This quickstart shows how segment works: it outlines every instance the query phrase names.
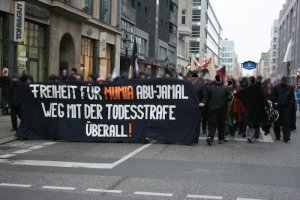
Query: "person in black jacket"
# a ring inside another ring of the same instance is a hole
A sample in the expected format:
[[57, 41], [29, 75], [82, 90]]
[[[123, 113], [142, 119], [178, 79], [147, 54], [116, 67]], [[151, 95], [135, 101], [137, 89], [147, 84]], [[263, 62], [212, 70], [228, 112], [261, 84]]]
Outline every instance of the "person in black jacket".
[[[202, 113], [205, 106], [207, 102], [208, 98], [207, 92], [205, 86], [203, 78], [199, 77], [197, 72], [189, 72], [187, 76], [187, 79], [192, 82], [193, 86], [196, 91], [197, 96], [199, 101], [199, 105], [201, 112], [201, 116], [202, 118]], [[199, 132], [199, 134], [195, 135], [193, 141], [194, 144], [198, 144], [199, 137], [200, 133], [200, 129]], [[201, 124], [201, 118], [200, 120], [200, 126]]]
[[232, 97], [231, 93], [228, 87], [224, 86], [222, 78], [218, 75], [215, 78], [215, 82], [211, 82], [213, 83], [208, 87], [207, 86], [208, 100], [208, 131], [209, 131], [207, 139], [207, 143], [211, 146], [213, 142], [216, 130], [217, 128], [218, 130], [218, 134], [219, 144], [221, 144], [225, 141], [224, 134], [225, 120], [225, 116], [228, 110], [228, 102], [231, 101]]
[[294, 92], [292, 86], [288, 85], [288, 78], [286, 77], [282, 77], [281, 82], [281, 83], [277, 85], [274, 89], [273, 94], [273, 99], [279, 113], [279, 118], [274, 124], [274, 131], [276, 139], [276, 140], [280, 140], [281, 136], [280, 132], [280, 128], [282, 127], [283, 133], [283, 138], [285, 143], [287, 143], [290, 139], [291, 125], [290, 121], [291, 117], [292, 107], [290, 106], [294, 105], [295, 101], [295, 97]]
[[8, 72], [8, 68], [3, 68], [2, 73], [3, 76], [0, 76], [0, 86], [2, 90], [2, 101], [3, 111], [2, 109], [3, 115], [8, 115], [9, 113], [9, 106], [8, 108], [9, 100], [9, 92], [11, 81], [10, 77], [8, 76], [9, 70]]
[[12, 80], [10, 90], [10, 95], [9, 95], [11, 110], [11, 117], [12, 127], [12, 131], [16, 131], [18, 127], [17, 118], [18, 116], [21, 120], [21, 103], [20, 91], [21, 83], [18, 78], [17, 76], [12, 76]]

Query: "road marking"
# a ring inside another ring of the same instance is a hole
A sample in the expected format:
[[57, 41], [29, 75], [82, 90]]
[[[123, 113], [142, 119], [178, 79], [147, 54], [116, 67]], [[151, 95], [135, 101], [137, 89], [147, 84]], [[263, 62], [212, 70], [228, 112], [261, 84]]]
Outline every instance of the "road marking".
[[[37, 160], [2, 160], [0, 163], [8, 163], [14, 165], [36, 166], [49, 167], [54, 167], [73, 168], [77, 168], [98, 169], [111, 169], [124, 162], [138, 153], [152, 145], [153, 144], [146, 144], [123, 157], [115, 162], [111, 163], [93, 163], [73, 162], [57, 161]], [[12, 154], [10, 157], [15, 155], [16, 154]], [[7, 157], [2, 157], [5, 158], [9, 158]]]
[[4, 155], [0, 155], [0, 159], [3, 159], [15, 156], [17, 154], [2, 154]]
[[130, 153], [117, 161], [113, 163], [112, 164], [112, 168], [113, 168], [132, 157], [140, 152], [145, 149], [152, 145], [153, 144], [147, 144], [143, 146]]
[[265, 135], [262, 129], [263, 128], [260, 128], [260, 132], [262, 135], [263, 140], [262, 138], [262, 140], [267, 143], [274, 143], [274, 140], [272, 139], [271, 134]]
[[137, 191], [133, 193], [136, 195], [140, 195], [153, 196], [160, 196], [167, 197], [171, 197], [174, 195], [170, 193], [161, 193], [147, 192], [146, 192]]
[[32, 151], [29, 149], [22, 149], [24, 150], [19, 150], [12, 153], [16, 154], [21, 154], [26, 153]]
[[36, 145], [28, 148], [34, 150], [39, 149], [45, 147], [41, 145]]
[[187, 197], [188, 198], [203, 199], [212, 199], [217, 200], [221, 200], [224, 198], [221, 196], [215, 196], [201, 195], [194, 195], [188, 194]]
[[122, 190], [113, 190], [99, 189], [89, 188], [85, 191], [89, 192], [93, 192], [108, 193], [118, 193], [118, 194], [122, 193]]
[[1, 183], [0, 186], [14, 187], [18, 187], [27, 188], [31, 187], [31, 185], [23, 184], [19, 184], [5, 183]]
[[262, 200], [264, 199], [260, 199], [246, 198], [237, 198], [237, 200]]
[[74, 162], [56, 161], [52, 161], [34, 160], [11, 160], [9, 163], [13, 165], [19, 165], [34, 166], [53, 167], [73, 168], [79, 168], [98, 169], [110, 169], [112, 168], [112, 164], [99, 163], [90, 163]]
[[68, 187], [54, 186], [42, 186], [43, 189], [47, 189], [60, 190], [72, 190], [72, 191], [76, 189], [75, 187]]
[[52, 145], [58, 143], [56, 142], [47, 142], [43, 143], [43, 145]]

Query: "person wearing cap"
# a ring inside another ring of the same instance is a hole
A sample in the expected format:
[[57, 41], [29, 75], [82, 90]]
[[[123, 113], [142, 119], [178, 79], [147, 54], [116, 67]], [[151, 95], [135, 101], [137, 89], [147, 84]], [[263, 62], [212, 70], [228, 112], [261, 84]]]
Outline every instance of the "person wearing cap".
[[215, 81], [211, 83], [212, 84], [207, 87], [208, 99], [208, 135], [207, 140], [206, 140], [208, 145], [211, 146], [214, 140], [215, 132], [216, 134], [216, 129], [218, 129], [218, 136], [219, 144], [222, 144], [225, 140], [224, 136], [225, 118], [228, 108], [228, 102], [230, 102], [232, 98], [232, 95], [228, 87], [224, 86], [222, 78], [218, 75], [215, 76]]

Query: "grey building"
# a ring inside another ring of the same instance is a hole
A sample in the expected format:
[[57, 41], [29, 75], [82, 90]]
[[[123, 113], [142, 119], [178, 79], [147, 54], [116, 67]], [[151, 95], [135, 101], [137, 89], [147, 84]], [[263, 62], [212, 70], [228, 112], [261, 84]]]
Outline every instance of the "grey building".
[[273, 25], [271, 30], [271, 34], [270, 51], [270, 63], [271, 67], [270, 72], [272, 77], [276, 78], [277, 76], [278, 62], [278, 50], [279, 44], [278, 46], [279, 41], [278, 24], [278, 19], [274, 20]]
[[177, 57], [177, 72], [185, 74], [190, 63], [189, 44], [191, 38], [192, 30], [192, 15], [189, 14], [192, 13], [193, 5], [193, 4], [192, 0], [179, 0], [178, 15], [178, 28]]
[[72, 68], [77, 68], [78, 72], [86, 79], [89, 74], [106, 78], [109, 72], [115, 69], [119, 71], [120, 56], [121, 32], [116, 28], [117, 20], [117, 13], [113, 12], [117, 9], [117, 1], [104, 0], [25, 0], [24, 17], [24, 21], [21, 20], [21, 24], [24, 28], [22, 41], [14, 41], [14, 27], [21, 25], [14, 22], [17, 16], [14, 14], [19, 8], [15, 6], [20, 1], [4, 0], [0, 2], [0, 48], [1, 55], [0, 66], [9, 66], [11, 74], [19, 74], [26, 69], [33, 77], [35, 81], [41, 81], [47, 79], [50, 74], [59, 74], [61, 69], [65, 68], [69, 70]]
[[209, 57], [214, 59], [214, 63], [218, 66], [222, 65], [221, 64], [221, 42], [222, 28], [219, 22], [211, 4], [209, 0], [193, 0], [192, 22], [192, 37], [190, 41], [190, 53], [195, 55], [196, 59], [200, 62], [203, 58], [207, 58]]
[[118, 16], [118, 26], [122, 32], [121, 57], [121, 71], [128, 72], [130, 64], [130, 61], [132, 54], [134, 39], [137, 40], [139, 63], [140, 70], [154, 75], [158, 74], [162, 74], [166, 67], [171, 68], [175, 70], [177, 55], [177, 31], [178, 0], [118, 0], [119, 11]]
[[279, 37], [278, 60], [278, 68], [277, 72], [279, 76], [287, 76], [292, 78], [296, 75], [297, 71], [300, 71], [300, 2], [297, 0], [287, 0], [283, 6], [282, 10], [280, 11], [278, 27], [279, 27]]
[[223, 65], [226, 69], [226, 73], [228, 77], [232, 77], [237, 78], [241, 76], [241, 68], [239, 64], [238, 63], [238, 58], [235, 50], [235, 46], [234, 41], [226, 39], [221, 42], [222, 52], [221, 59], [222, 57], [222, 67]]

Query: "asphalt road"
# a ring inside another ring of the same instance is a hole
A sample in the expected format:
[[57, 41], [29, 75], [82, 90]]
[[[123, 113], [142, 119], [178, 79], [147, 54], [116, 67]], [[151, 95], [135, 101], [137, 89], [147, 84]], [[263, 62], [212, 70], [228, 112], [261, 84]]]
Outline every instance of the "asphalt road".
[[[241, 139], [220, 145], [215, 143], [212, 147], [207, 146], [203, 139], [197, 146], [186, 146], [158, 144], [93, 143], [74, 143], [43, 141], [16, 141], [0, 145], [0, 199], [6, 200], [25, 199], [32, 200], [75, 199], [102, 199], [107, 200], [130, 199], [211, 199], [246, 200], [260, 199], [281, 200], [300, 200], [300, 138], [299, 131], [294, 131], [292, 135], [291, 141], [288, 145], [280, 141], [275, 141], [270, 138], [261, 138], [260, 142], [249, 144]], [[298, 127], [300, 127], [298, 116]]]

